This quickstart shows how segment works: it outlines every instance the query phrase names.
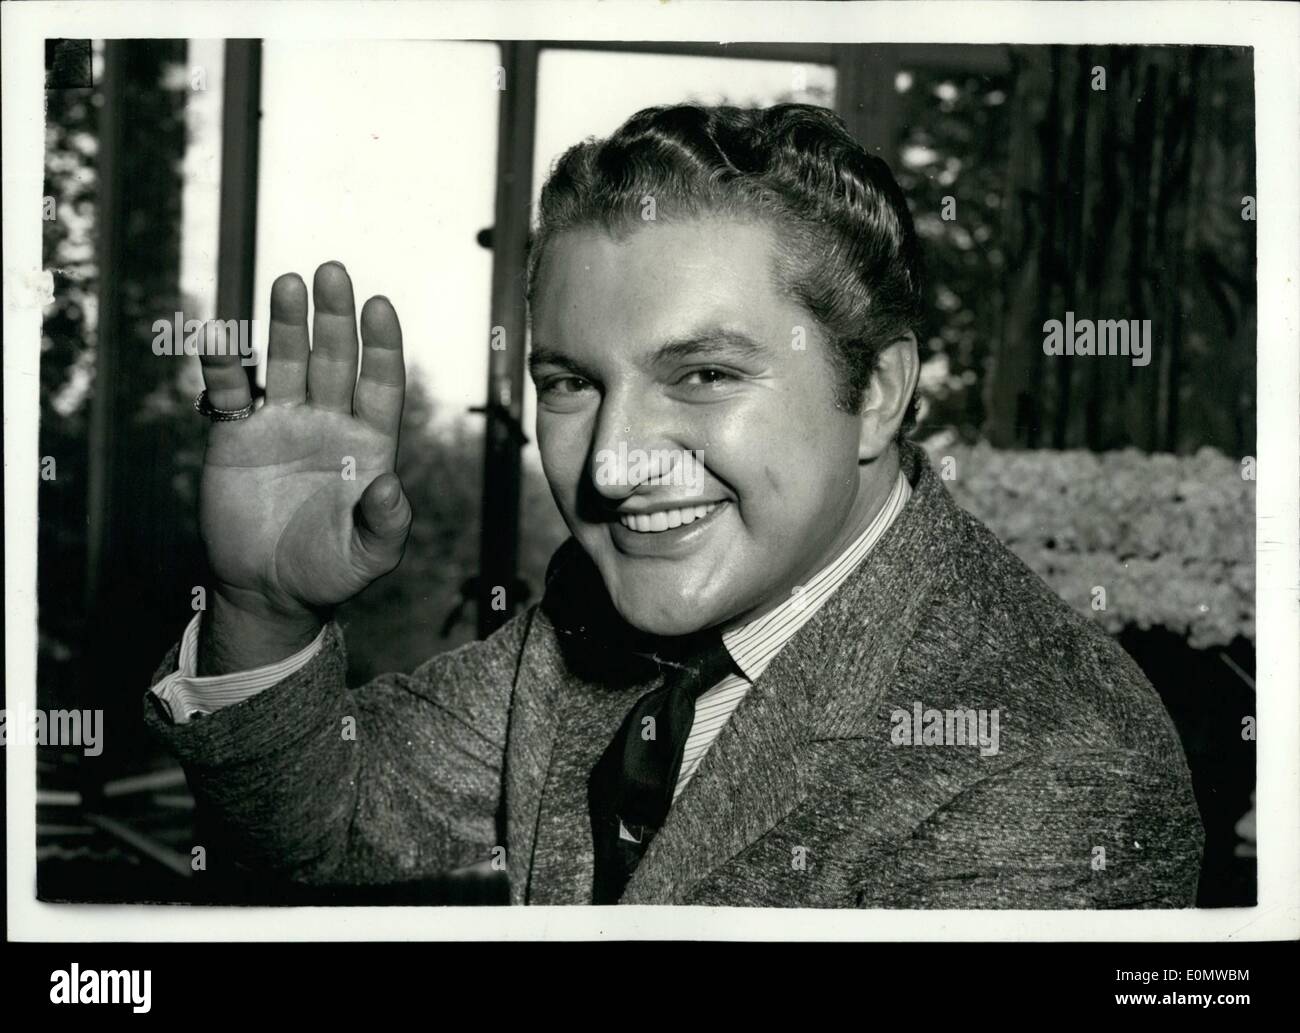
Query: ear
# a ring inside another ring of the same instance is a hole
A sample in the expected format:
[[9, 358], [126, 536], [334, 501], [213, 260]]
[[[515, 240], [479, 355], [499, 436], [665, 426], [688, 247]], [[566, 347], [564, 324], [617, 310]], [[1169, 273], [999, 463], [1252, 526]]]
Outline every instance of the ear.
[[859, 460], [873, 460], [883, 455], [894, 442], [916, 388], [920, 367], [917, 341], [914, 333], [909, 331], [885, 347], [879, 356], [878, 367], [867, 388], [861, 412], [861, 430], [859, 448]]

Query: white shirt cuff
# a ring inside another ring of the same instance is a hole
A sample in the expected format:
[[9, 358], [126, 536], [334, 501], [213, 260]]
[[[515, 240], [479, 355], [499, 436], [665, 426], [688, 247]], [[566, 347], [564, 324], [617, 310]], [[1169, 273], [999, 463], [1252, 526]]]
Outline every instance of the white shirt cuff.
[[195, 674], [201, 613], [197, 613], [186, 628], [181, 640], [177, 670], [152, 687], [152, 691], [164, 704], [175, 724], [186, 724], [194, 715], [206, 715], [247, 700], [278, 683], [308, 664], [321, 649], [325, 631], [323, 627], [313, 642], [294, 654], [278, 662], [251, 670], [222, 675], [200, 677]]

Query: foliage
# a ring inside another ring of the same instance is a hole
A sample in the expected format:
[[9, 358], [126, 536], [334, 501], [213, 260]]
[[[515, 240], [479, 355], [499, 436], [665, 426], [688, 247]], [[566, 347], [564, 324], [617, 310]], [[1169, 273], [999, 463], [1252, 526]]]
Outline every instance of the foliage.
[[[1250, 52], [1226, 47], [1008, 47], [1009, 75], [957, 75], [917, 68], [900, 78], [901, 160], [898, 173], [926, 249], [934, 330], [923, 339], [927, 408], [920, 433], [949, 428], [966, 441], [984, 439], [1000, 447], [1088, 448], [1097, 451], [1127, 446], [1187, 454], [1206, 444], [1237, 456], [1254, 453], [1255, 338], [1254, 103]], [[1136, 367], [1126, 359], [1043, 355], [1043, 323], [1069, 311], [1084, 319], [1151, 320], [1151, 363]]]
[[970, 442], [978, 438], [984, 422], [983, 379], [1001, 300], [998, 284], [1007, 263], [1000, 241], [1006, 184], [1009, 94], [1014, 87], [1010, 76], [954, 75], [933, 69], [915, 68], [904, 73], [896, 83], [901, 135], [895, 174], [909, 203], [925, 260], [926, 307], [931, 319], [921, 339], [923, 414], [920, 433], [948, 427]]
[[86, 558], [87, 433], [89, 421], [88, 388], [93, 376], [93, 335], [97, 285], [94, 226], [97, 191], [97, 92], [89, 89], [46, 90], [46, 159], [44, 195], [53, 199], [52, 217], [43, 221], [43, 262], [54, 278], [55, 302], [46, 313], [41, 332], [39, 454], [55, 459], [55, 478], [42, 482], [39, 499], [38, 552], [41, 609], [39, 653], [43, 684], [63, 682], [83, 627], [82, 588]]
[[54, 218], [43, 223], [44, 257], [54, 276], [55, 300], [46, 312], [42, 332], [40, 450], [55, 462], [55, 477], [40, 484], [38, 538], [41, 691], [71, 701], [90, 688], [80, 664], [109, 671], [95, 691], [108, 709], [148, 672], [147, 653], [158, 654], [169, 636], [167, 614], [185, 605], [202, 558], [192, 520], [177, 503], [197, 470], [202, 428], [180, 418], [193, 394], [182, 381], [183, 364], [151, 354], [153, 319], [179, 309], [180, 164], [185, 148], [185, 95], [173, 75], [186, 59], [184, 42], [157, 40], [119, 44], [120, 117], [113, 122], [118, 233], [110, 240], [102, 238], [106, 142], [99, 122], [105, 95], [101, 87], [47, 90], [45, 194], [54, 201]]
[[[946, 484], [954, 498], [982, 521], [1068, 603], [1116, 634], [1125, 629], [1160, 626], [1187, 637], [1194, 648], [1228, 645], [1237, 636], [1254, 639], [1254, 481], [1243, 478], [1243, 465], [1207, 447], [1192, 456], [1150, 455], [1131, 450], [1098, 454], [1085, 451], [1002, 451], [983, 445], [932, 448], [932, 456], [941, 474], [954, 474]], [[1094, 588], [1105, 588], [1105, 609], [1093, 610]]]

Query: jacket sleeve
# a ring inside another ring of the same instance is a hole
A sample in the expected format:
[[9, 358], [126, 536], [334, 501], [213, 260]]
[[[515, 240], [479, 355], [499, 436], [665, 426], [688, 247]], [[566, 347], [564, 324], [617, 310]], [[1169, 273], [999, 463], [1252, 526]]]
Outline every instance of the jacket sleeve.
[[[321, 651], [303, 668], [249, 700], [182, 724], [172, 724], [152, 693], [146, 693], [145, 720], [150, 729], [182, 763], [211, 844], [228, 863], [295, 883], [314, 885], [358, 885], [419, 880], [489, 857], [498, 841], [496, 818], [501, 792], [508, 713], [519, 656], [532, 615], [532, 610], [513, 619], [488, 639], [433, 658], [410, 675], [388, 674], [350, 691], [345, 684], [346, 658], [342, 633], [335, 623], [327, 626]], [[154, 681], [174, 670], [177, 651], [173, 648]]]
[[858, 894], [858, 906], [905, 908], [1123, 909], [1192, 907], [1195, 903], [1204, 833], [1189, 783], [1150, 759], [1132, 752], [1102, 751], [1035, 758], [975, 783], [932, 814], [873, 875], [869, 889]]

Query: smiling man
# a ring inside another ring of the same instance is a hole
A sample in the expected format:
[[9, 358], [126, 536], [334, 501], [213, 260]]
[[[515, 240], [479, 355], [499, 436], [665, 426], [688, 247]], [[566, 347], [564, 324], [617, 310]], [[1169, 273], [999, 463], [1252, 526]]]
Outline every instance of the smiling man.
[[403, 387], [400, 327], [386, 299], [371, 298], [356, 321], [347, 271], [333, 262], [316, 271], [311, 332], [305, 284], [290, 274], [273, 285], [266, 403], [254, 412], [238, 357], [206, 355], [200, 410], [212, 419], [199, 514], [214, 580], [211, 608], [190, 625], [147, 697], [146, 720], [181, 758], [216, 843], [248, 870], [309, 887], [391, 887], [492, 858], [507, 870], [514, 903], [667, 903], [840, 907], [1188, 907], [1195, 898], [1202, 834], [1182, 749], [1154, 691], [1115, 643], [1065, 606], [982, 526], [954, 506], [920, 450], [906, 442], [917, 378], [918, 256], [910, 215], [893, 179], [824, 109], [785, 104], [765, 111], [681, 106], [641, 111], [607, 140], [578, 144], [559, 161], [543, 192], [529, 273], [539, 446], [547, 478], [572, 537], [553, 558], [542, 601], [485, 640], [350, 691], [334, 608], [400, 561], [411, 512], [393, 469]]

